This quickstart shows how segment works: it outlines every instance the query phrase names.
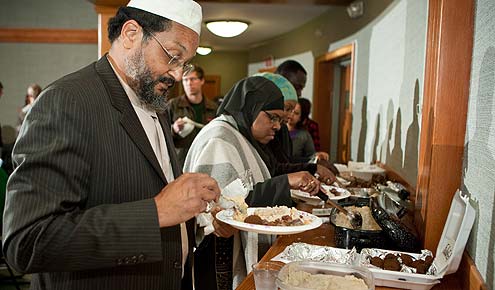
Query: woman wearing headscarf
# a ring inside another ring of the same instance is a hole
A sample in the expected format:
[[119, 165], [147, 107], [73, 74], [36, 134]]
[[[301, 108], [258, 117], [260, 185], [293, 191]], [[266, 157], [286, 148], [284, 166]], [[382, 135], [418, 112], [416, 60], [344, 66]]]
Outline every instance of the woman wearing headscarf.
[[[266, 154], [270, 154], [271, 161], [268, 165], [272, 176], [294, 172], [302, 171], [306, 171], [319, 176], [321, 181], [329, 185], [335, 181], [335, 175], [339, 173], [335, 167], [327, 161], [323, 159], [318, 159], [318, 163], [308, 163], [309, 159], [303, 160], [295, 159], [293, 155], [293, 146], [287, 125], [283, 124], [280, 129], [276, 134], [274, 140], [270, 141], [268, 145], [270, 149]], [[254, 75], [264, 77], [272, 81], [282, 92], [284, 99], [284, 109], [286, 119], [294, 118], [295, 108], [298, 103], [297, 92], [291, 83], [282, 75], [266, 72]]]
[[[250, 206], [265, 206], [284, 205], [291, 206], [290, 189], [300, 189], [314, 194], [318, 193], [319, 183], [309, 172], [300, 172], [272, 177], [267, 165], [272, 162], [267, 146], [279, 129], [284, 116], [284, 105], [282, 93], [274, 83], [265, 78], [256, 76], [246, 78], [238, 82], [227, 94], [218, 110], [218, 116], [202, 129], [192, 144], [185, 161], [184, 172], [204, 172], [216, 179], [220, 187], [224, 188], [228, 182], [243, 174], [247, 169], [251, 170], [255, 184], [253, 189], [244, 200]], [[213, 229], [198, 218], [200, 225], [197, 236], [201, 241], [195, 253], [195, 280], [198, 289], [232, 289], [242, 282], [250, 268], [267, 249], [259, 249], [258, 245], [268, 245], [262, 240], [270, 237], [246, 232], [236, 233], [230, 238], [215, 237], [231, 235], [218, 230], [218, 220], [212, 220]], [[215, 265], [213, 272], [211, 263]]]

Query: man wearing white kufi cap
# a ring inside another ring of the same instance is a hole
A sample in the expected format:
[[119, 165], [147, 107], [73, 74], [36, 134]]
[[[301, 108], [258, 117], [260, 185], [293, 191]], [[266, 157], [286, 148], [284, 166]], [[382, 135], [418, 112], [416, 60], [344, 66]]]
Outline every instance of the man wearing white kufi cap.
[[4, 218], [3, 237], [4, 252], [8, 263], [20, 273], [32, 273], [31, 289], [122, 289], [173, 290], [192, 289], [191, 259], [192, 255], [194, 217], [206, 209], [207, 202], [218, 199], [220, 191], [215, 180], [205, 174], [182, 174], [176, 157], [167, 116], [163, 114], [169, 89], [191, 68], [189, 62], [198, 46], [201, 22], [201, 7], [191, 0], [131, 0], [127, 7], [121, 7], [108, 24], [109, 39], [112, 44], [109, 53], [93, 64], [53, 82], [42, 92], [26, 117], [13, 151], [13, 161], [16, 168], [8, 183]]

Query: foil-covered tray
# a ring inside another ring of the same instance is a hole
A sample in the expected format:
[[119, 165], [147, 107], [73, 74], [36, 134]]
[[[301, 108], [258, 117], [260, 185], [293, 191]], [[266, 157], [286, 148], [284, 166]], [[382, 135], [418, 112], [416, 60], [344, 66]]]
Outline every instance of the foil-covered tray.
[[293, 243], [285, 248], [283, 252], [273, 258], [272, 260], [286, 263], [296, 261], [310, 261], [353, 265], [358, 257], [356, 249], [354, 248], [350, 250], [326, 246], [322, 246], [304, 243]]
[[[428, 256], [433, 260], [433, 255], [431, 251], [427, 250], [421, 250], [421, 253], [410, 253], [391, 251], [383, 250], [381, 249], [369, 248], [362, 249], [359, 264], [369, 268], [382, 269], [370, 263], [372, 262], [369, 260], [373, 257], [378, 257], [384, 259], [387, 254], [396, 254], [394, 255], [406, 254], [413, 257], [416, 260], [426, 260]], [[400, 256], [397, 259], [399, 260], [401, 269], [397, 272], [410, 273], [416, 273], [416, 268], [405, 265]], [[432, 264], [427, 271], [425, 275], [437, 275], [437, 270], [434, 264]]]

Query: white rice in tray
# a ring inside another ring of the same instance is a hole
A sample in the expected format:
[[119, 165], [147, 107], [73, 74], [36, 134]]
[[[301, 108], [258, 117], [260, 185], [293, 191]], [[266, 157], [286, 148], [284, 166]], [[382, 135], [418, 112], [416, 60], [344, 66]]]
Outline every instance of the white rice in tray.
[[345, 290], [349, 289], [358, 290], [365, 290], [369, 289], [364, 280], [356, 277], [352, 275], [340, 276], [324, 274], [312, 274], [304, 271], [296, 270], [289, 268], [289, 272], [285, 283], [290, 286], [319, 290]]
[[258, 216], [263, 219], [269, 222], [271, 222], [281, 218], [282, 216], [286, 216], [287, 215], [293, 217], [298, 218], [297, 214], [297, 210], [293, 208], [289, 208], [285, 206], [275, 206], [277, 207], [272, 207], [262, 208], [256, 209], [253, 214]]

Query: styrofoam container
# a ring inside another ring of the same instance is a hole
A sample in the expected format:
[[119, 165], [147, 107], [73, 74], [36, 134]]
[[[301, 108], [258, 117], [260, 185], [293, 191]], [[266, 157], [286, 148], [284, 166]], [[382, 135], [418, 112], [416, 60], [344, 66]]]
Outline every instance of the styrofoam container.
[[[445, 275], [453, 273], [457, 271], [466, 244], [475, 218], [475, 210], [470, 203], [470, 198], [458, 190], [454, 196], [446, 223], [443, 230], [432, 265], [435, 275], [408, 273], [385, 270], [371, 267], [368, 269], [372, 272], [375, 279], [375, 285], [409, 289], [427, 290], [432, 288], [436, 284], [440, 283], [440, 279]], [[366, 255], [360, 255], [358, 265], [362, 265]], [[416, 258], [420, 254], [408, 253], [404, 253]], [[390, 253], [403, 253], [405, 252], [388, 251], [383, 250]]]
[[382, 168], [377, 165], [364, 163], [365, 162], [357, 162], [349, 161], [348, 164], [348, 168], [350, 171], [352, 176], [368, 181], [372, 180], [373, 175], [377, 174], [381, 175], [385, 175], [386, 174], [386, 170]]
[[[429, 289], [436, 284], [440, 283], [441, 276], [433, 275], [410, 273], [396, 271], [386, 270], [374, 267], [367, 268], [371, 271], [375, 279], [375, 286], [384, 286], [408, 289]], [[404, 252], [384, 250], [380, 250], [385, 253], [399, 254], [403, 253], [409, 255], [417, 259], [419, 258], [420, 254]], [[358, 265], [364, 266], [367, 254], [361, 254], [359, 257]], [[367, 249], [363, 249], [361, 253], [366, 252]]]
[[346, 164], [335, 163], [333, 164], [341, 174], [347, 172], [351, 171], [350, 170]]
[[285, 265], [279, 272], [276, 283], [281, 290], [307, 290], [311, 288], [287, 285], [285, 282], [289, 273], [289, 268], [299, 271], [303, 271], [312, 274], [322, 274], [340, 276], [352, 275], [363, 280], [366, 285], [368, 290], [372, 290], [375, 289], [373, 276], [369, 270], [365, 267], [353, 266], [344, 264], [328, 263], [305, 261], [300, 261], [296, 262], [291, 262]]

